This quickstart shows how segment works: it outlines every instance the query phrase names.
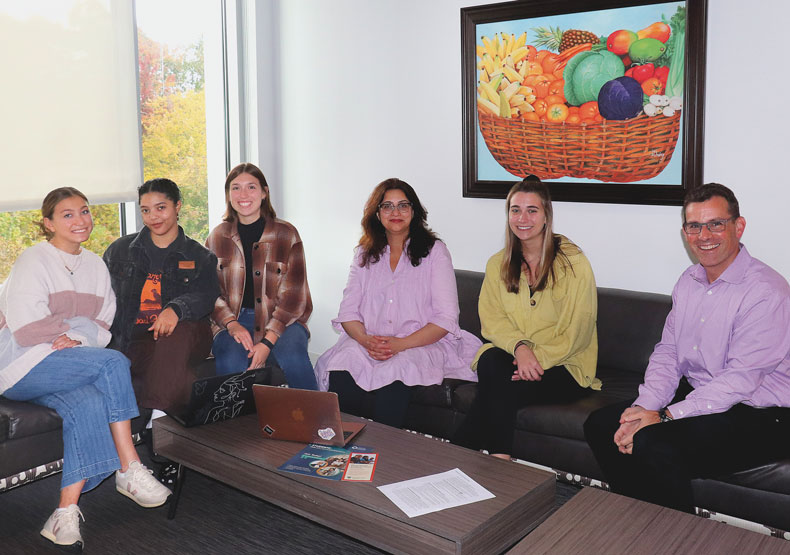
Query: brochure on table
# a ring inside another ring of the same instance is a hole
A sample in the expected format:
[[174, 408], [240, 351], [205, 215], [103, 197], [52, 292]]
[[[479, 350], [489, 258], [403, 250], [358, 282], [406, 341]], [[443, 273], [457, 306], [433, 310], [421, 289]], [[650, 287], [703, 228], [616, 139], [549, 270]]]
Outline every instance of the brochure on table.
[[309, 444], [280, 467], [279, 470], [304, 475], [339, 481], [371, 481], [373, 476], [378, 456], [368, 447], [351, 445], [344, 448], [315, 444]]

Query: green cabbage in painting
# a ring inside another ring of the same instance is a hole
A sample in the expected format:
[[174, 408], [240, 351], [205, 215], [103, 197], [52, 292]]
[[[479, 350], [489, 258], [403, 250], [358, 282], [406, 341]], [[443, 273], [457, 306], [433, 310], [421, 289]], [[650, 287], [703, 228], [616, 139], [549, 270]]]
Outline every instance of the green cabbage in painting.
[[597, 101], [599, 92], [603, 85], [610, 80], [623, 76], [625, 72], [625, 67], [619, 56], [607, 50], [599, 50], [597, 51], [585, 51], [575, 55], [569, 60], [564, 70], [563, 77], [565, 81], [564, 90], [565, 97], [569, 105], [578, 106], [589, 101]]

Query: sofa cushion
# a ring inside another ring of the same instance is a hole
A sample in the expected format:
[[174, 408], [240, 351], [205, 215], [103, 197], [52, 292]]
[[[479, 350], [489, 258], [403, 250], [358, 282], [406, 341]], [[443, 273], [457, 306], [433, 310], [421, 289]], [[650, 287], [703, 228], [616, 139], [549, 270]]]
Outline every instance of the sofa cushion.
[[446, 380], [441, 384], [426, 386], [417, 386], [412, 389], [411, 404], [425, 405], [433, 407], [446, 408], [451, 408], [451, 393], [453, 385], [449, 383], [453, 380]]
[[602, 388], [600, 392], [613, 403], [626, 400], [635, 399], [638, 395], [638, 389], [643, 381], [643, 375], [629, 372], [616, 371], [608, 367], [598, 367], [597, 376], [602, 381]]
[[477, 383], [471, 382], [463, 382], [454, 387], [452, 396], [453, 402], [453, 407], [457, 410], [465, 414], [468, 414], [476, 397], [477, 391]]
[[465, 270], [455, 270], [455, 274], [457, 286], [460, 312], [459, 319], [459, 326], [470, 333], [485, 341], [481, 335], [481, 326], [478, 313], [478, 301], [484, 274], [480, 272], [476, 272]]
[[0, 429], [0, 437], [2, 441], [32, 436], [61, 429], [62, 421], [54, 410], [30, 403], [13, 401], [0, 396], [0, 416], [7, 424]]
[[734, 473], [720, 479], [729, 483], [750, 488], [790, 495], [790, 458], [780, 461], [760, 466], [743, 471]]
[[598, 409], [613, 403], [613, 398], [598, 392], [593, 391], [585, 397], [570, 403], [533, 405], [524, 407], [518, 411], [516, 427], [519, 429], [545, 435], [560, 437], [585, 441], [583, 429], [583, 425], [590, 413]]
[[598, 288], [598, 316], [597, 320], [599, 349], [598, 362], [599, 367], [606, 367], [638, 374], [643, 377], [650, 356], [655, 346], [660, 340], [664, 324], [671, 307], [671, 296], [665, 295], [616, 289]]

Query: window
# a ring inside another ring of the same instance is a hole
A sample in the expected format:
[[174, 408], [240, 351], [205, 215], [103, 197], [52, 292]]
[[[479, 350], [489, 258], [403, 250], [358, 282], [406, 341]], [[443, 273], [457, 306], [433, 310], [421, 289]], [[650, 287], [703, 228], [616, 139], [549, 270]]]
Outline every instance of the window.
[[[209, 233], [209, 202], [215, 219], [222, 211], [223, 197], [214, 190], [209, 201], [208, 186], [210, 180], [218, 188], [229, 168], [230, 130], [226, 120], [227, 104], [225, 55], [235, 56], [237, 40], [224, 49], [225, 33], [230, 32], [236, 39], [237, 3], [219, 0], [135, 0], [139, 81], [139, 105], [143, 178], [166, 177], [176, 182], [182, 191], [183, 202], [180, 223], [187, 234], [202, 243]], [[40, 211], [36, 209], [0, 213], [0, 283], [6, 278], [15, 260], [22, 251], [42, 239], [34, 222], [40, 219]], [[141, 226], [135, 201], [119, 204], [93, 204], [94, 230], [86, 247], [100, 255], [122, 232], [121, 220], [126, 233], [133, 232]], [[27, 14], [6, 16], [0, 8], [0, 28], [22, 33], [27, 22], [42, 14], [56, 21], [77, 17], [78, 9], [68, 14], [60, 0], [31, 3]], [[112, 14], [117, 7], [112, 0], [94, 3]], [[49, 186], [71, 185], [80, 188], [79, 180]], [[88, 192], [89, 199], [96, 202], [97, 195]], [[135, 36], [131, 33], [125, 42], [133, 42]], [[231, 15], [222, 18], [226, 9]], [[46, 93], [53, 96], [57, 88]], [[228, 20], [229, 29], [222, 29]]]
[[187, 235], [202, 243], [207, 238], [209, 230], [206, 124], [207, 120], [205, 54], [207, 28], [220, 22], [221, 4], [216, 0], [137, 0], [136, 4], [143, 167], [144, 180], [161, 177], [169, 178], [178, 185], [182, 193], [182, 205], [180, 223]]

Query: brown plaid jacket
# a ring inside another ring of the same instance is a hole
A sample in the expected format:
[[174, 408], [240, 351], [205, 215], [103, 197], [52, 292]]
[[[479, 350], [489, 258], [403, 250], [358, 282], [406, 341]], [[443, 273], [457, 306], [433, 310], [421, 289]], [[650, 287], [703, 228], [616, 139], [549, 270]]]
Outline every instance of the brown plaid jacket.
[[[266, 222], [262, 237], [253, 246], [253, 271], [256, 325], [253, 341], [258, 343], [269, 329], [280, 336], [288, 325], [298, 322], [307, 328], [307, 321], [312, 311], [312, 303], [307, 279], [303, 245], [296, 228], [287, 221], [269, 218]], [[209, 235], [206, 245], [218, 258], [217, 269], [221, 292], [211, 316], [212, 330], [215, 335], [239, 315], [245, 286], [245, 262], [241, 242], [235, 222], [222, 222]]]

